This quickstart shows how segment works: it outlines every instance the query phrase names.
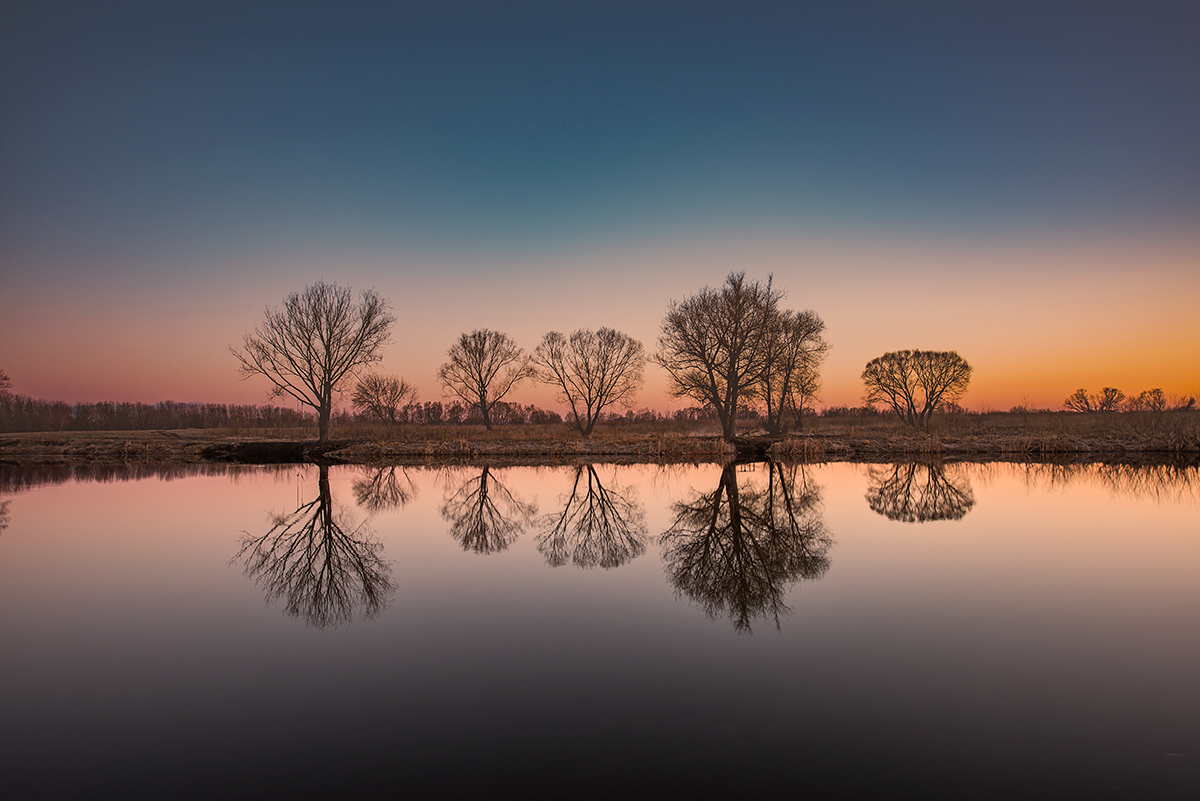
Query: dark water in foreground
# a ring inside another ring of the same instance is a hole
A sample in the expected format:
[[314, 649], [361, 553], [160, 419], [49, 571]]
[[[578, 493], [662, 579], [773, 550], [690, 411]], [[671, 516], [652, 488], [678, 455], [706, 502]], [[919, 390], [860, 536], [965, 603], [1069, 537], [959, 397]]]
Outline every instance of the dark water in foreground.
[[7, 797], [364, 797], [706, 797], [1197, 798], [1200, 793], [1200, 482], [1195, 468], [1015, 465], [757, 466], [491, 468], [207, 468], [146, 475], [0, 473], [0, 795]]

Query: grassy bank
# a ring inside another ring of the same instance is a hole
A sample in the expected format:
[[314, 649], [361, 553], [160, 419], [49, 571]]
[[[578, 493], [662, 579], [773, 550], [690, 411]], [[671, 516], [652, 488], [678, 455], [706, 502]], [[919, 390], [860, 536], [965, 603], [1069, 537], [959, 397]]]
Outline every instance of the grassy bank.
[[[234, 462], [257, 463], [324, 460], [359, 464], [451, 460], [520, 459], [566, 459], [640, 461], [672, 460], [721, 461], [734, 457], [734, 449], [719, 438], [714, 424], [692, 423], [685, 426], [623, 425], [599, 428], [589, 440], [560, 425], [499, 427], [490, 433], [479, 426], [364, 426], [336, 431], [331, 442], [318, 446], [309, 430], [198, 429], [173, 431], [25, 433], [0, 436], [0, 461], [16, 464], [63, 461], [81, 463], [177, 463]], [[1113, 414], [1003, 413], [984, 415], [950, 415], [934, 419], [928, 431], [916, 431], [892, 417], [846, 418], [811, 418], [803, 430], [788, 437], [763, 443], [775, 457], [815, 461], [918, 456], [943, 457], [1043, 458], [1058, 455], [1200, 454], [1200, 411]], [[766, 433], [749, 427], [742, 433], [751, 438]]]

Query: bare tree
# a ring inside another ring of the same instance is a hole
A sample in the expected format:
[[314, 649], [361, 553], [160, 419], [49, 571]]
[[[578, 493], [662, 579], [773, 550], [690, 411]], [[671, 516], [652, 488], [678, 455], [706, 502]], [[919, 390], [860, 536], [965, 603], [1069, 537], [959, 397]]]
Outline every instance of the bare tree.
[[2, 370], [0, 370], [0, 397], [7, 396], [10, 392], [12, 384], [11, 378]]
[[328, 438], [334, 395], [345, 378], [381, 358], [379, 351], [389, 341], [391, 324], [395, 323], [388, 304], [372, 290], [363, 291], [358, 305], [353, 302], [351, 289], [320, 281], [288, 296], [281, 309], [266, 308], [264, 322], [251, 334], [245, 334], [242, 349], [230, 347], [230, 352], [239, 360], [242, 379], [257, 375], [265, 377], [273, 384], [269, 397], [289, 397], [317, 411], [319, 439], [323, 442]]
[[1065, 399], [1063, 405], [1067, 410], [1085, 413], [1096, 411], [1093, 407], [1092, 402], [1092, 398], [1085, 388], [1080, 388]]
[[492, 430], [492, 410], [518, 382], [534, 375], [534, 371], [523, 351], [505, 333], [484, 329], [462, 334], [448, 352], [449, 361], [441, 366], [438, 375], [446, 389], [465, 403], [479, 410], [487, 430]]
[[747, 281], [743, 272], [729, 274], [724, 285], [718, 290], [706, 287], [697, 294], [680, 302], [672, 302], [662, 323], [658, 354], [653, 358], [669, 375], [669, 391], [676, 397], [687, 397], [714, 409], [720, 421], [724, 438], [731, 439], [735, 436], [736, 416], [740, 404], [757, 396], [770, 351], [771, 324], [781, 293], [773, 290], [769, 279], [766, 285]]
[[627, 335], [609, 328], [602, 328], [596, 332], [582, 329], [574, 332], [568, 337], [558, 332], [548, 332], [531, 357], [538, 379], [559, 389], [558, 401], [570, 404], [573, 424], [585, 437], [590, 435], [603, 410], [614, 403], [631, 407], [633, 398], [642, 384], [646, 359], [643, 344]]
[[[789, 423], [800, 424], [802, 410], [806, 402], [814, 398], [820, 386], [820, 367], [830, 348], [822, 336], [825, 326], [820, 317], [810, 310], [799, 312], [789, 310], [776, 313], [772, 321], [767, 361], [763, 374], [761, 393], [766, 405], [766, 429], [773, 434], [785, 433], [790, 427]], [[787, 416], [790, 410], [791, 421]]]
[[1126, 397], [1123, 391], [1112, 387], [1103, 387], [1099, 395], [1093, 396], [1093, 404], [1096, 411], [1117, 411]]
[[926, 428], [930, 417], [941, 405], [957, 401], [966, 391], [972, 371], [971, 366], [954, 351], [942, 352], [913, 350], [886, 353], [868, 363], [862, 375], [866, 390], [864, 398], [867, 403], [885, 402], [909, 425]]
[[417, 392], [415, 387], [399, 377], [369, 374], [358, 380], [351, 397], [351, 403], [357, 411], [373, 414], [381, 420], [395, 424], [402, 406], [417, 401]]

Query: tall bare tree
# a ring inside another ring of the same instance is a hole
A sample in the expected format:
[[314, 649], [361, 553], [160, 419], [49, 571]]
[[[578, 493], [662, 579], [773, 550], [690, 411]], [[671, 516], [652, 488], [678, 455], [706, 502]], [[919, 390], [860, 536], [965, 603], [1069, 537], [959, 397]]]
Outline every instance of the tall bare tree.
[[669, 390], [673, 396], [690, 398], [716, 410], [725, 439], [732, 439], [736, 432], [736, 415], [741, 404], [758, 396], [769, 356], [772, 324], [781, 294], [772, 288], [770, 278], [766, 285], [748, 281], [743, 273], [730, 273], [721, 289], [706, 287], [697, 294], [680, 302], [672, 302], [662, 323], [655, 360], [669, 375]]
[[0, 370], [0, 397], [6, 396], [10, 393], [11, 385], [12, 385], [11, 378], [2, 370]]
[[509, 392], [519, 382], [534, 375], [534, 370], [521, 348], [504, 333], [484, 329], [462, 334], [448, 351], [449, 360], [440, 367], [439, 376], [446, 389], [465, 403], [479, 410], [487, 430], [492, 430], [492, 410]]
[[575, 331], [568, 337], [559, 332], [548, 332], [531, 357], [539, 380], [556, 388], [559, 392], [558, 401], [570, 404], [573, 424], [585, 438], [590, 435], [603, 410], [610, 405], [618, 404], [629, 406], [642, 383], [646, 357], [642, 344], [628, 335], [609, 328], [602, 328], [595, 332], [583, 329]]
[[351, 403], [356, 410], [372, 414], [385, 422], [396, 423], [400, 410], [405, 404], [415, 402], [417, 398], [416, 388], [401, 378], [394, 376], [385, 376], [377, 374], [369, 374], [362, 377], [356, 384], [351, 397]]
[[862, 375], [866, 390], [864, 397], [867, 403], [885, 402], [906, 422], [915, 427], [927, 428], [929, 418], [940, 405], [957, 401], [966, 391], [972, 372], [971, 366], [954, 351], [942, 352], [913, 350], [886, 353], [868, 363]]
[[800, 426], [802, 410], [806, 402], [814, 398], [820, 387], [820, 368], [830, 348], [822, 335], [826, 326], [817, 314], [810, 310], [799, 312], [788, 310], [775, 313], [772, 323], [767, 362], [763, 374], [761, 393], [766, 405], [766, 429], [773, 434], [785, 433], [792, 425]]
[[323, 442], [328, 439], [333, 398], [345, 378], [381, 358], [379, 351], [390, 340], [390, 327], [395, 322], [388, 303], [371, 290], [362, 291], [359, 303], [354, 303], [350, 288], [319, 281], [301, 291], [288, 294], [281, 309], [266, 308], [264, 322], [253, 332], [244, 336], [242, 349], [230, 347], [230, 352], [239, 360], [242, 379], [257, 375], [265, 376], [272, 384], [269, 397], [289, 397], [317, 411], [319, 439]]

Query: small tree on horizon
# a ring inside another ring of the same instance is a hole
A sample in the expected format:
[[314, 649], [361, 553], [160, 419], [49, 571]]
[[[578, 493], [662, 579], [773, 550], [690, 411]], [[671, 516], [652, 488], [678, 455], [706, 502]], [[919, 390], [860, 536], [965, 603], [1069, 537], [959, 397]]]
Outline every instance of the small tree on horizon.
[[401, 409], [407, 404], [417, 402], [417, 389], [400, 377], [375, 374], [368, 374], [358, 381], [351, 397], [352, 406], [359, 412], [366, 412], [374, 415], [384, 422], [397, 423]]

